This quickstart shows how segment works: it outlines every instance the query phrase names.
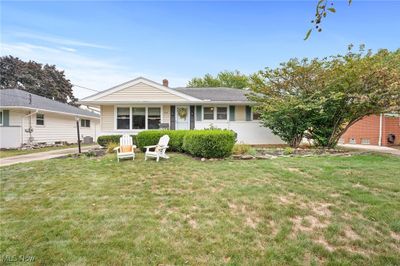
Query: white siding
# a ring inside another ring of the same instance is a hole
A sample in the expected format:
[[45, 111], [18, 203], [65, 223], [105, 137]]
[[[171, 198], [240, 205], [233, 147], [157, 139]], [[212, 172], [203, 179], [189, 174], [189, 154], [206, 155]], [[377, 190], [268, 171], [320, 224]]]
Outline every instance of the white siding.
[[[53, 143], [59, 141], [65, 141], [69, 143], [77, 143], [77, 133], [76, 122], [75, 117], [51, 113], [44, 112], [44, 125], [36, 125], [36, 114], [33, 115], [24, 119], [24, 129], [31, 127], [34, 129], [31, 135], [34, 139], [33, 142], [40, 142]], [[97, 136], [98, 124], [98, 120], [91, 119], [91, 124], [90, 128], [80, 127], [80, 132], [81, 138], [85, 136], [91, 136], [96, 140]], [[30, 134], [24, 131], [24, 143], [28, 142]]]
[[223, 129], [229, 129], [235, 131], [237, 134], [237, 142], [241, 143], [252, 144], [286, 144], [280, 138], [272, 133], [271, 130], [260, 125], [259, 121], [240, 121], [218, 122], [210, 122], [196, 121], [195, 125], [195, 129], [200, 129], [209, 128], [211, 124], [215, 127]]

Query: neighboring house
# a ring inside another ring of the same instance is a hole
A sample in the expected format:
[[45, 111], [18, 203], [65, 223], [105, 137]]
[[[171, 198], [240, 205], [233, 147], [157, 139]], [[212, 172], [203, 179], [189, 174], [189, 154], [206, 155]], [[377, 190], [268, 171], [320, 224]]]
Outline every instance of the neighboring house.
[[251, 106], [253, 103], [248, 100], [246, 96], [247, 91], [233, 88], [169, 88], [167, 79], [162, 84], [140, 77], [83, 99], [79, 103], [90, 106], [99, 107], [101, 111], [101, 119], [100, 126], [102, 135], [127, 133], [136, 134], [142, 130], [163, 128], [176, 129], [201, 129], [213, 127], [234, 130], [238, 135], [238, 141], [250, 144], [280, 144], [285, 143], [267, 128], [261, 126], [256, 113], [254, 113]]
[[357, 122], [348, 129], [342, 136], [339, 143], [348, 144], [355, 144], [376, 145], [383, 146], [400, 145], [400, 116], [395, 114], [383, 114], [381, 115], [375, 115], [367, 116]]
[[77, 143], [77, 131], [76, 122], [79, 118], [80, 128], [80, 137], [91, 136], [96, 141], [100, 120], [99, 115], [93, 112], [79, 108], [43, 97], [22, 90], [14, 89], [4, 89], [0, 91], [0, 148], [17, 148], [24, 144], [39, 143], [53, 144], [60, 142]]

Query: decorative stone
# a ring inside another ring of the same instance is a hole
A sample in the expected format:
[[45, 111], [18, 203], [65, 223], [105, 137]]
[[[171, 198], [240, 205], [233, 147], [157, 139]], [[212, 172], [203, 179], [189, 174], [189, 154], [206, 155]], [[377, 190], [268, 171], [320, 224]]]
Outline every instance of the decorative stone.
[[202, 163], [203, 162], [207, 160], [205, 158], [201, 158]]
[[250, 155], [242, 155], [241, 158], [243, 160], [250, 160], [256, 158], [254, 156]]

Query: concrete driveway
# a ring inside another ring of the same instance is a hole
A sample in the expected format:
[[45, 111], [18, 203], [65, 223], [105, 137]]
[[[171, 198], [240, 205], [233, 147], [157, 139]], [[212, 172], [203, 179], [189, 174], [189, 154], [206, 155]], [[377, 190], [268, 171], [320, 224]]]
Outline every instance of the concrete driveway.
[[340, 144], [339, 146], [341, 147], [353, 149], [371, 151], [381, 153], [391, 154], [395, 155], [400, 156], [400, 150], [388, 147], [383, 146], [369, 145], [351, 144]]
[[[20, 155], [11, 157], [1, 158], [0, 161], [0, 167], [20, 163], [30, 162], [33, 161], [50, 159], [64, 156], [72, 154], [78, 153], [78, 149], [79, 148], [75, 147], [73, 148], [69, 148], [50, 151], [33, 153], [31, 154]], [[94, 148], [99, 147], [98, 145], [93, 145], [91, 146], [83, 146], [81, 150], [84, 152]]]

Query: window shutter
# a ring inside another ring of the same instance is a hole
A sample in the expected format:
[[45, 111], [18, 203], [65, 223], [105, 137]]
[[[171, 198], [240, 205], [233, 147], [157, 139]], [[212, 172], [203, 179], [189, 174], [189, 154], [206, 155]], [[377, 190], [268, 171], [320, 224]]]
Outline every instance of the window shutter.
[[196, 121], [201, 121], [202, 119], [202, 106], [196, 106]]
[[251, 121], [251, 106], [246, 106], [246, 121]]
[[190, 106], [190, 128], [191, 130], [194, 129], [195, 125], [195, 106]]
[[9, 126], [9, 110], [3, 110], [3, 126]]
[[170, 107], [170, 128], [171, 130], [175, 130], [175, 107], [176, 106], [172, 105]]
[[235, 106], [229, 106], [229, 120], [231, 121], [235, 121]]

